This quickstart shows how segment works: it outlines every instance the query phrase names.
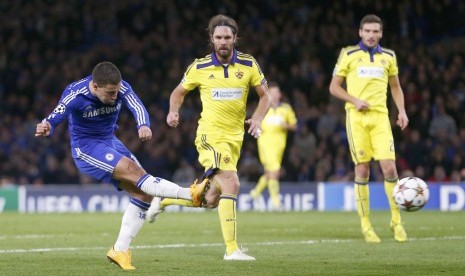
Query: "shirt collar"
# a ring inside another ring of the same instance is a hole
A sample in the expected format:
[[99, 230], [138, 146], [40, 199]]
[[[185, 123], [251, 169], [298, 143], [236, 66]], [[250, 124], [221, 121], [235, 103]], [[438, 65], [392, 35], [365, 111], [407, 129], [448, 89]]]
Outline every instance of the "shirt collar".
[[[215, 52], [214, 51], [211, 55], [212, 57], [212, 61], [215, 66], [219, 66], [223, 64], [218, 60]], [[237, 51], [235, 48], [233, 51], [233, 55], [230, 64], [236, 64], [234, 63], [238, 62]]]
[[375, 48], [371, 49], [370, 49], [362, 43], [362, 42], [361, 40], [358, 44], [360, 48], [364, 51], [367, 51], [371, 53], [382, 53], [382, 47], [378, 44]]

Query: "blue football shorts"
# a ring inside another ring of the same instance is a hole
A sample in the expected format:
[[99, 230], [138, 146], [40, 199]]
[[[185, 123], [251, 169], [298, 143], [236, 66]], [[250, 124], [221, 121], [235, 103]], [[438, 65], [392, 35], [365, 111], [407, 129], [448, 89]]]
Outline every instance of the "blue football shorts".
[[96, 140], [90, 139], [80, 140], [72, 143], [72, 154], [75, 163], [80, 172], [98, 180], [102, 182], [113, 184], [114, 187], [119, 190], [119, 185], [120, 181], [113, 179], [113, 171], [118, 162], [125, 156], [131, 159], [141, 166], [137, 159], [118, 138], [114, 137], [106, 140]]

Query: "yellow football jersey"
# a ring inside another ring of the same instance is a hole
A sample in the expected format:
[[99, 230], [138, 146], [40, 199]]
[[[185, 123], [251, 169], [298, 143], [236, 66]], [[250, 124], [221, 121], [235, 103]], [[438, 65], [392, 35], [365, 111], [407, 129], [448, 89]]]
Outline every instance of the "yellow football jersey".
[[250, 55], [239, 52], [234, 50], [233, 57], [230, 64], [221, 64], [214, 53], [200, 59], [196, 59], [187, 69], [181, 84], [187, 90], [199, 89], [202, 103], [202, 110], [198, 128], [197, 134], [214, 134], [218, 135], [222, 134], [229, 139], [241, 141], [243, 140], [247, 98], [251, 86], [258, 86], [267, 82], [259, 66], [254, 58]]
[[[281, 141], [285, 143], [287, 135], [287, 130], [281, 126], [285, 123], [292, 125], [295, 125], [297, 122], [296, 116], [294, 111], [290, 105], [286, 103], [282, 103], [275, 108], [271, 107], [262, 122], [261, 127], [262, 131], [261, 135], [258, 139], [266, 143], [268, 142], [273, 143], [276, 141]], [[270, 144], [269, 146], [271, 147], [274, 145]]]
[[261, 125], [262, 132], [257, 142], [258, 146], [258, 151], [260, 160], [265, 170], [272, 171], [280, 170], [284, 152], [285, 150], [288, 130], [282, 127], [284, 123], [291, 125], [295, 125], [297, 122], [296, 116], [294, 111], [290, 105], [286, 103], [282, 103], [276, 107], [271, 107], [262, 122]]
[[[384, 48], [378, 45], [377, 48], [369, 49], [360, 42], [358, 45], [346, 47], [342, 49], [335, 67], [333, 74], [345, 78], [347, 86], [347, 92], [353, 96], [366, 101], [369, 105], [371, 110], [375, 110], [384, 113], [388, 113], [387, 106], [387, 90], [388, 80], [390, 76], [394, 76], [398, 74], [398, 67], [396, 57], [394, 51]], [[346, 101], [346, 109], [354, 108], [352, 103]]]

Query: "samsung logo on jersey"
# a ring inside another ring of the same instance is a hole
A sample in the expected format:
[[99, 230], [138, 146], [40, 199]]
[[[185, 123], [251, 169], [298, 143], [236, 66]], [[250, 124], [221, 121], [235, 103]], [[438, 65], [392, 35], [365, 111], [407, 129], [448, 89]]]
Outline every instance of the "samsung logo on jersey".
[[95, 109], [87, 110], [83, 112], [83, 118], [88, 118], [97, 116], [102, 115], [114, 113], [119, 111], [118, 110], [120, 109], [121, 105], [122, 104], [118, 103], [117, 106], [111, 107], [103, 107]]
[[384, 76], [384, 68], [382, 67], [358, 67], [358, 77], [361, 78], [383, 78]]
[[215, 100], [232, 100], [241, 99], [242, 97], [242, 89], [240, 88], [212, 88], [211, 93], [212, 91], [212, 99]]

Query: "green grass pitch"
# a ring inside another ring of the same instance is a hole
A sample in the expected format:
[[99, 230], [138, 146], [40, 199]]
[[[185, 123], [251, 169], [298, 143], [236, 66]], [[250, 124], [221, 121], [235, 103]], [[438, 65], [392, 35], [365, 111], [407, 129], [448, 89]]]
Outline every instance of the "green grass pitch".
[[[389, 212], [373, 210], [371, 216], [375, 230], [383, 241], [379, 244], [368, 244], [364, 242], [360, 230], [356, 212], [306, 212], [272, 213], [244, 212], [238, 214], [238, 240], [240, 245], [248, 249], [248, 253], [257, 258], [256, 262], [226, 262], [222, 260], [224, 249], [217, 213], [214, 209], [198, 213], [165, 213], [153, 224], [146, 223], [132, 243], [133, 263], [137, 270], [129, 273], [140, 275], [376, 275], [465, 275], [465, 212], [453, 212], [421, 211], [414, 213], [402, 213], [405, 226], [410, 240], [405, 243], [396, 243], [389, 228]], [[124, 273], [119, 267], [107, 261], [106, 253], [116, 239], [122, 217], [121, 213], [35, 214], [1, 213], [0, 218], [0, 275], [112, 275]]]

